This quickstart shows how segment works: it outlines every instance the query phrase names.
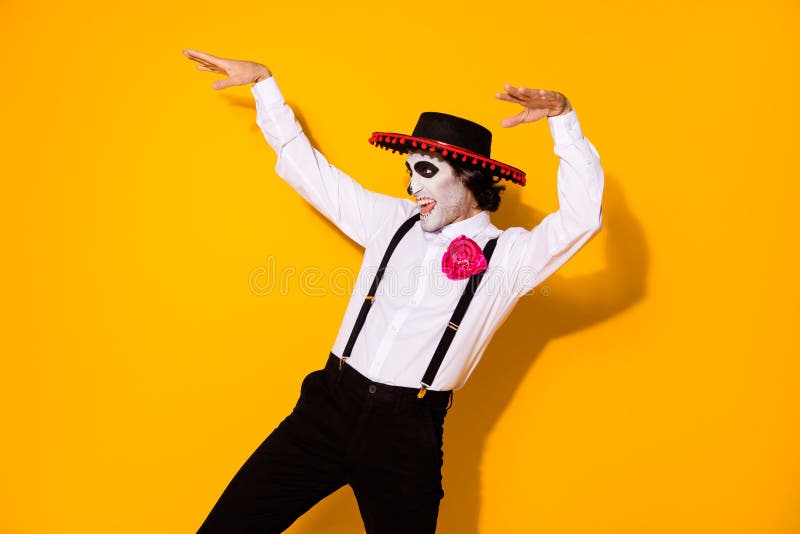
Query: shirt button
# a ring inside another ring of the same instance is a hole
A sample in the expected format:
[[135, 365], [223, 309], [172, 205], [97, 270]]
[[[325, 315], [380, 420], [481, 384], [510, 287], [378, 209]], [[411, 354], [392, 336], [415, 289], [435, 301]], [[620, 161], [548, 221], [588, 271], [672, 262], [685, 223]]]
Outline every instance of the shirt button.
[[411, 302], [412, 305], [416, 305], [420, 302], [416, 299], [412, 299]]
[[375, 385], [370, 385], [368, 390], [370, 391], [368, 392], [372, 394], [375, 393], [377, 389]]

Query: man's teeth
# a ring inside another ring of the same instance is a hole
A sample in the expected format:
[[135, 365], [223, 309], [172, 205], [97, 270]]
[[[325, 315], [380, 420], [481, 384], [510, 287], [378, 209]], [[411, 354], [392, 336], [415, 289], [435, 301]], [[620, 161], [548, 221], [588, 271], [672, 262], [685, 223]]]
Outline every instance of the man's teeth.
[[[434, 208], [435, 202], [433, 199], [425, 198], [418, 201], [418, 205], [420, 206], [420, 211], [421, 217], [427, 217]], [[430, 206], [430, 209], [425, 207]]]

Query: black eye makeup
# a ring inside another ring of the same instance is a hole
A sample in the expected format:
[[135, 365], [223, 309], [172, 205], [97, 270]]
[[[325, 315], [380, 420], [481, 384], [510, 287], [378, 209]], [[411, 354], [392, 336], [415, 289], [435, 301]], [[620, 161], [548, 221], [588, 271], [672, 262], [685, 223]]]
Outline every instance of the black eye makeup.
[[434, 176], [440, 169], [428, 161], [418, 161], [414, 166], [414, 170], [421, 176], [426, 178], [430, 178]]

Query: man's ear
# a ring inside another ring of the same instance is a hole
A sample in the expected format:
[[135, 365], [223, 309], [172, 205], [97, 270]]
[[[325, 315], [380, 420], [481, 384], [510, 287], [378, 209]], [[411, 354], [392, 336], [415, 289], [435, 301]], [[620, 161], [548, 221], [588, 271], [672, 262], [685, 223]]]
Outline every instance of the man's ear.
[[472, 207], [478, 209], [480, 209], [480, 206], [478, 201], [477, 200], [477, 199], [470, 189], [470, 196], [474, 202]]

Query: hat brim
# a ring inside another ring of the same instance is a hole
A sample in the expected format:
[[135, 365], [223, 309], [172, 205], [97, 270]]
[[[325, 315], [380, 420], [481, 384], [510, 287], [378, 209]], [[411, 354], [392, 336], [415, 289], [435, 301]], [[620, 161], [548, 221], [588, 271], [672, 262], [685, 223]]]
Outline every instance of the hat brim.
[[384, 132], [374, 132], [369, 139], [370, 144], [393, 152], [406, 153], [410, 150], [419, 150], [439, 153], [443, 157], [450, 159], [459, 165], [473, 167], [484, 171], [488, 174], [502, 178], [524, 186], [526, 182], [526, 173], [517, 168], [470, 151], [457, 146], [429, 139], [396, 133]]

